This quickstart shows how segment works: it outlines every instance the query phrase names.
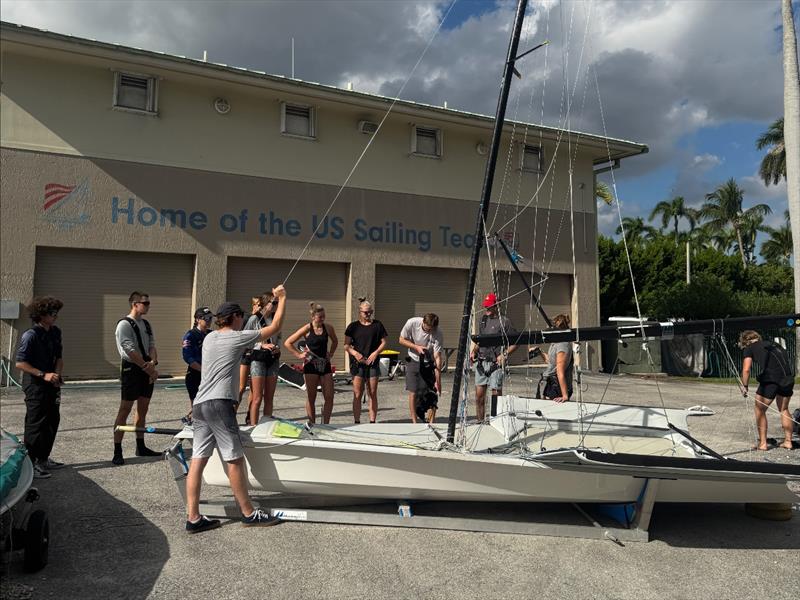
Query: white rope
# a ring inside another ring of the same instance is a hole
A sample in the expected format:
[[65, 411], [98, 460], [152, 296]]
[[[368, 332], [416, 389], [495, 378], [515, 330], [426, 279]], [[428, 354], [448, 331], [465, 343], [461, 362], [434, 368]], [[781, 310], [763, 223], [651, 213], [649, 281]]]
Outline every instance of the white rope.
[[453, 0], [433, 33], [414, 66], [406, 78], [397, 94], [392, 101], [389, 107], [383, 116], [376, 130], [369, 139], [346, 178], [338, 190], [329, 206], [297, 258], [283, 282], [284, 286], [291, 276], [297, 265], [302, 259], [308, 248], [314, 239], [316, 234], [322, 226], [333, 207], [347, 185], [360, 164], [363, 158], [377, 136], [411, 78], [422, 61], [456, 2], [458, 0]]

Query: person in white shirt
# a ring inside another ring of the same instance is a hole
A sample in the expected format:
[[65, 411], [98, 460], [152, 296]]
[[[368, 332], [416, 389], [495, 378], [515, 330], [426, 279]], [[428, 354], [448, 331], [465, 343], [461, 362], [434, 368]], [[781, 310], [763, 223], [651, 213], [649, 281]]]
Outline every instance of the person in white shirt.
[[408, 393], [409, 409], [412, 422], [417, 423], [417, 415], [415, 407], [415, 400], [417, 392], [422, 392], [428, 387], [420, 373], [420, 356], [429, 350], [435, 363], [435, 393], [441, 393], [441, 379], [443, 336], [438, 327], [439, 319], [435, 313], [429, 313], [422, 317], [413, 317], [406, 322], [400, 333], [399, 343], [409, 350], [406, 369], [406, 389]]

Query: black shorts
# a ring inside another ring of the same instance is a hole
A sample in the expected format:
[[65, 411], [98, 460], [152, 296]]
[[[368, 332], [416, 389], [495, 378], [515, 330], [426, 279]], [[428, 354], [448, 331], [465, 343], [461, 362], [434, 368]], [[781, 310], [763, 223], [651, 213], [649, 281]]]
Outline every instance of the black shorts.
[[377, 361], [371, 365], [369, 365], [352, 360], [350, 364], [350, 372], [352, 377], [359, 377], [367, 379], [379, 377], [379, 365]]
[[766, 399], [773, 400], [777, 397], [775, 396], [790, 397], [793, 395], [793, 385], [787, 386], [781, 386], [777, 383], [771, 382], [760, 382], [756, 392], [755, 393]]
[[304, 364], [303, 369], [304, 374], [316, 375], [321, 376], [332, 373], [332, 369], [330, 361], [321, 359], [312, 359]]
[[240, 365], [246, 366], [250, 366], [252, 362], [252, 354], [250, 350], [246, 351], [245, 351], [240, 361]]
[[121, 364], [120, 378], [121, 382], [121, 399], [124, 401], [134, 401], [141, 397], [150, 399], [153, 395], [154, 383], [150, 381], [150, 377], [143, 370], [133, 363], [123, 361]]
[[190, 400], [193, 402], [198, 392], [201, 380], [201, 372], [190, 368], [187, 372], [185, 378], [185, 384]]

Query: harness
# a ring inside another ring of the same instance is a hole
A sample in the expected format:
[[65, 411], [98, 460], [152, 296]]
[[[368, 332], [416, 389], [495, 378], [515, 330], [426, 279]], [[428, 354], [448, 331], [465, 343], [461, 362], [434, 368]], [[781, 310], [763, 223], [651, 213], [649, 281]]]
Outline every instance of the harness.
[[[492, 349], [493, 358], [489, 361], [478, 356], [478, 360], [476, 364], [476, 369], [478, 373], [485, 377], [489, 377], [496, 371], [502, 367], [498, 363], [496, 350]], [[480, 325], [480, 331], [482, 332], [485, 328], [488, 321], [488, 315], [484, 314], [481, 318]], [[488, 370], [484, 367], [484, 362], [492, 362]]]
[[[151, 358], [145, 349], [144, 346], [139, 327], [135, 320], [127, 316], [117, 322], [127, 321], [133, 329], [141, 354], [145, 361], [150, 362]], [[153, 332], [150, 323], [146, 319], [142, 319], [145, 326], [145, 329], [148, 335], [152, 338]]]

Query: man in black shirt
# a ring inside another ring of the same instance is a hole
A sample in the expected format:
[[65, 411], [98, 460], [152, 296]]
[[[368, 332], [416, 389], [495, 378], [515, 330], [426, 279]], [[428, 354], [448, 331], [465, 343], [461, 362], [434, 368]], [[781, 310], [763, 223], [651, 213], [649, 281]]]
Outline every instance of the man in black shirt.
[[761, 367], [761, 373], [758, 377], [759, 384], [755, 399], [755, 414], [759, 439], [757, 446], [753, 446], [754, 450], [768, 451], [766, 410], [774, 399], [781, 416], [781, 423], [786, 438], [780, 447], [792, 450], [792, 420], [788, 409], [789, 399], [793, 394], [794, 376], [791, 362], [785, 349], [770, 341], [763, 341], [760, 334], [748, 329], [740, 334], [739, 345], [744, 351], [742, 374], [743, 396], [747, 397], [749, 379], [753, 361]]
[[61, 332], [54, 324], [63, 303], [57, 298], [47, 296], [33, 299], [27, 309], [34, 325], [22, 334], [16, 356], [16, 367], [23, 372], [22, 386], [25, 394], [26, 410], [24, 436], [24, 441], [34, 465], [34, 477], [39, 478], [49, 478], [51, 469], [60, 467], [64, 464], [52, 460], [50, 456], [60, 421], [60, 388], [62, 381], [61, 375], [63, 368]]

